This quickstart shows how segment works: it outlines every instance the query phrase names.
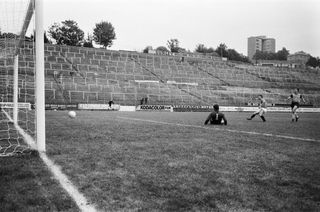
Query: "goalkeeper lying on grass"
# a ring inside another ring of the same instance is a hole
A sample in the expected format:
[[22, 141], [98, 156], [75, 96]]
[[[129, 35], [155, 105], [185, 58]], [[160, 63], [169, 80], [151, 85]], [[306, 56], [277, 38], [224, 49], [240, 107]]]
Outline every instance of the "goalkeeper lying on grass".
[[220, 105], [216, 104], [212, 107], [214, 107], [214, 111], [209, 115], [205, 121], [205, 123], [203, 124], [207, 125], [208, 123], [216, 125], [227, 125], [227, 119], [226, 119], [224, 114], [220, 112], [219, 111], [219, 106]]

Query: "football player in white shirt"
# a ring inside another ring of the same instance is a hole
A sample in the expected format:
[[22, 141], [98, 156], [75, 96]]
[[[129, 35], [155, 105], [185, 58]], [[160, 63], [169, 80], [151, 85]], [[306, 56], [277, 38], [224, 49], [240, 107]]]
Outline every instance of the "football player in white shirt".
[[250, 118], [247, 118], [247, 120], [251, 120], [257, 115], [259, 115], [263, 122], [266, 122], [266, 120], [264, 116], [265, 113], [266, 115], [267, 109], [267, 103], [265, 99], [264, 99], [262, 95], [260, 95], [258, 96], [259, 102], [259, 109], [252, 114]]

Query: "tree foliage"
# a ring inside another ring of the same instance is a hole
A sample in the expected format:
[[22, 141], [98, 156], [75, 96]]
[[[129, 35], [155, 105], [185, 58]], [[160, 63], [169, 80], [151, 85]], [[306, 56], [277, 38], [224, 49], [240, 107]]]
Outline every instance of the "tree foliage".
[[206, 54], [215, 52], [215, 50], [211, 47], [207, 48], [209, 47], [207, 47], [203, 44], [198, 44], [196, 47], [195, 52], [202, 53]]
[[227, 56], [228, 60], [238, 61], [243, 62], [249, 63], [250, 62], [249, 58], [239, 53], [234, 49], [228, 49], [227, 52]]
[[143, 49], [143, 53], [149, 53], [152, 49], [153, 51], [153, 47], [151, 46], [147, 46]]
[[[16, 34], [9, 32], [3, 33], [2, 34], [0, 29], [0, 31], [0, 40], [1, 38], [14, 39], [20, 39], [20, 35], [16, 35]], [[24, 39], [26, 41], [32, 42], [35, 41], [35, 31], [34, 34], [29, 35], [31, 36], [25, 36]], [[51, 42], [48, 38], [46, 34], [46, 32], [44, 32], [44, 43], [51, 43]]]
[[267, 52], [257, 51], [253, 57], [253, 59], [258, 60], [287, 60], [288, 54], [289, 56], [289, 52], [284, 46], [281, 51], [280, 49], [277, 53]]
[[271, 54], [267, 52], [263, 52], [259, 50], [257, 50], [253, 56], [253, 59], [256, 60], [272, 60], [269, 58], [273, 58], [273, 54], [271, 57]]
[[87, 38], [84, 40], [83, 47], [92, 48], [93, 48], [93, 36], [88, 33]]
[[113, 26], [110, 22], [104, 21], [99, 22], [101, 23], [96, 23], [96, 25], [94, 29], [93, 36], [95, 42], [101, 45], [105, 48], [112, 46], [113, 42], [116, 38], [115, 30]]
[[206, 54], [211, 54], [215, 56], [225, 57], [229, 60], [238, 61], [249, 63], [249, 58], [239, 53], [234, 49], [228, 49], [227, 45], [223, 43], [222, 43], [215, 49], [211, 47], [207, 48], [209, 47], [204, 46], [204, 44], [198, 44], [196, 47], [195, 52]]
[[81, 46], [84, 37], [84, 33], [78, 26], [77, 22], [76, 22], [72, 20], [66, 20], [61, 22], [61, 24], [57, 23], [55, 23], [50, 27], [48, 32], [50, 37], [55, 40], [56, 44], [61, 45], [80, 46]]
[[[46, 32], [44, 32], [44, 43], [51, 44], [52, 43], [51, 40], [50, 41], [46, 34]], [[30, 41], [35, 41], [36, 35], [34, 31], [34, 34], [31, 34], [30, 39]]]
[[0, 32], [0, 38], [4, 38], [17, 39], [19, 38], [19, 35], [13, 34], [15, 33], [7, 32], [1, 33], [1, 29]]
[[277, 60], [287, 60], [287, 58], [289, 54], [289, 50], [287, 50], [284, 46], [281, 51], [280, 49], [276, 54]]
[[227, 44], [222, 43], [216, 48], [215, 52], [220, 56], [223, 57], [227, 57], [228, 55], [227, 48], [229, 48], [225, 45]]
[[46, 32], [44, 32], [44, 43], [48, 43], [51, 44], [52, 43], [47, 36]]
[[179, 43], [178, 39], [171, 39], [167, 41], [167, 46], [169, 50], [173, 53], [178, 53], [180, 49], [179, 44]]
[[218, 55], [222, 57], [226, 57], [229, 60], [238, 61], [248, 63], [250, 62], [248, 57], [244, 56], [244, 55], [239, 53], [234, 49], [228, 49], [227, 45], [223, 43], [221, 43], [216, 49], [215, 51]]
[[320, 59], [318, 56], [317, 58], [312, 56], [310, 56], [310, 57], [306, 64], [308, 66], [315, 67], [313, 68], [317, 67], [320, 67]]
[[170, 51], [164, 46], [160, 46], [156, 48], [156, 51], [164, 53], [168, 53]]
[[148, 53], [149, 49], [150, 48], [146, 47], [143, 49], [143, 53]]

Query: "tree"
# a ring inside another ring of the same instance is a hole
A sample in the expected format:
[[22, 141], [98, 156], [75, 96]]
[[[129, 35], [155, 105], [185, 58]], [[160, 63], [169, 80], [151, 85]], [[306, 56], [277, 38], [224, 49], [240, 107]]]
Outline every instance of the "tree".
[[195, 52], [201, 53], [205, 53], [207, 49], [204, 45], [205, 44], [198, 44], [196, 47]]
[[160, 46], [156, 48], [156, 51], [162, 53], [162, 54], [166, 54], [170, 51], [164, 46]]
[[215, 52], [218, 54], [219, 54], [219, 56], [223, 57], [227, 57], [228, 55], [227, 48], [226, 44], [222, 43], [216, 48]]
[[147, 46], [143, 49], [143, 53], [150, 53], [148, 52], [153, 51], [153, 47], [151, 46]]
[[284, 46], [281, 51], [280, 49], [277, 53], [267, 52], [257, 51], [253, 57], [253, 59], [258, 60], [287, 60], [288, 54], [289, 56], [289, 52]]
[[219, 56], [226, 57], [229, 59], [227, 60], [239, 61], [248, 63], [250, 62], [249, 58], [239, 53], [234, 49], [228, 49], [228, 48], [225, 43], [221, 43], [217, 48], [215, 51], [212, 47], [207, 48], [202, 44], [198, 44], [196, 47], [195, 52], [201, 53], [214, 56]]
[[178, 39], [171, 39], [167, 41], [167, 46], [169, 50], [173, 53], [176, 52], [174, 53], [178, 53], [180, 48], [179, 46], [179, 42]]
[[239, 61], [241, 60], [241, 56], [240, 55], [236, 50], [232, 49], [228, 49], [227, 51], [228, 59], [231, 60]]
[[93, 36], [88, 33], [87, 37], [84, 42], [83, 45], [83, 47], [92, 48], [93, 48]]
[[215, 52], [213, 48], [211, 47], [208, 48], [203, 45], [205, 44], [198, 44], [196, 47], [195, 52], [207, 54]]
[[241, 55], [241, 60], [239, 61], [246, 63], [251, 63], [250, 59], [248, 59], [250, 58], [244, 55]]
[[0, 33], [0, 38], [5, 38], [14, 39], [18, 39], [19, 37], [20, 36], [13, 33], [9, 32], [5, 33], [1, 33], [1, 30]]
[[289, 56], [289, 52], [284, 46], [281, 51], [280, 49], [276, 54], [276, 59], [279, 60], [287, 60], [288, 54]]
[[187, 50], [184, 48], [179, 47], [178, 50], [179, 53], [183, 53], [190, 52], [190, 50]]
[[310, 57], [306, 64], [308, 66], [314, 67], [315, 68], [316, 67], [320, 67], [320, 58], [318, 58], [320, 57], [316, 58], [312, 56], [310, 56]]
[[60, 23], [62, 24], [55, 23], [50, 27], [48, 32], [51, 38], [55, 40], [56, 44], [61, 45], [80, 46], [81, 46], [84, 37], [84, 33], [78, 26], [77, 22], [76, 22], [72, 20], [66, 20], [64, 21]]
[[248, 63], [250, 62], [249, 58], [239, 53], [234, 49], [227, 49], [228, 60], [239, 61]]
[[105, 48], [112, 46], [113, 42], [116, 38], [115, 30], [112, 24], [106, 21], [101, 21], [100, 23], [96, 23], [96, 25], [94, 29], [93, 36], [95, 42], [101, 45]]
[[48, 43], [51, 44], [52, 43], [49, 39], [46, 34], [46, 32], [44, 32], [44, 43]]
[[[50, 43], [52, 43], [51, 40], [49, 40], [46, 34], [46, 32], [44, 32], [44, 43], [52, 44]], [[35, 35], [35, 30], [33, 35], [32, 33], [30, 36], [30, 41], [35, 41], [36, 36]]]
[[206, 51], [205, 53], [209, 54], [214, 53], [216, 53], [214, 49], [215, 48], [209, 47]]
[[259, 50], [257, 50], [253, 56], [253, 59], [256, 60], [264, 60], [266, 57], [266, 52], [263, 52]]

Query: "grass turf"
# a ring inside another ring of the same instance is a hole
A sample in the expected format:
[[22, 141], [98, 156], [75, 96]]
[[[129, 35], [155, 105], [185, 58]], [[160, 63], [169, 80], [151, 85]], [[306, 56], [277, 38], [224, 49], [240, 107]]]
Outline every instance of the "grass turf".
[[[208, 129], [160, 124], [128, 119], [120, 119], [118, 116], [201, 126], [208, 113], [142, 113], [92, 112], [78, 112], [76, 120], [68, 118], [65, 112], [47, 112], [47, 140], [49, 156], [62, 166], [64, 171], [86, 196], [102, 210], [107, 211], [132, 210], [148, 211], [152, 210], [171, 211], [320, 211], [320, 143], [221, 131], [212, 126]], [[320, 114], [302, 114], [298, 123], [290, 123], [290, 114], [272, 113], [267, 114], [267, 123], [263, 123], [258, 117], [252, 121], [245, 120], [247, 113], [227, 113], [229, 124], [224, 128], [294, 136], [315, 139], [320, 139], [319, 125]]]
[[[148, 113], [90, 112], [78, 111], [76, 119], [69, 119], [66, 111], [47, 111], [47, 145], [49, 157], [62, 167], [62, 171], [69, 176], [71, 180], [98, 209], [105, 211], [234, 211], [320, 211], [320, 143], [231, 132], [217, 129], [241, 130], [284, 135], [306, 138], [320, 139], [320, 114], [302, 114], [298, 123], [290, 123], [290, 114], [274, 113], [267, 114], [267, 123], [263, 123], [258, 117], [251, 121], [245, 120], [249, 113], [227, 113], [229, 126], [201, 128], [160, 124], [130, 119], [132, 118], [201, 126], [208, 113]], [[77, 207], [52, 178], [38, 157], [30, 155], [19, 157], [0, 158], [0, 211], [78, 211]]]
[[30, 211], [77, 211], [76, 206], [72, 199], [68, 195], [53, 178], [42, 162], [38, 155], [34, 152], [30, 152], [22, 155], [13, 156], [0, 158], [0, 211], [19, 211], [23, 212]]

